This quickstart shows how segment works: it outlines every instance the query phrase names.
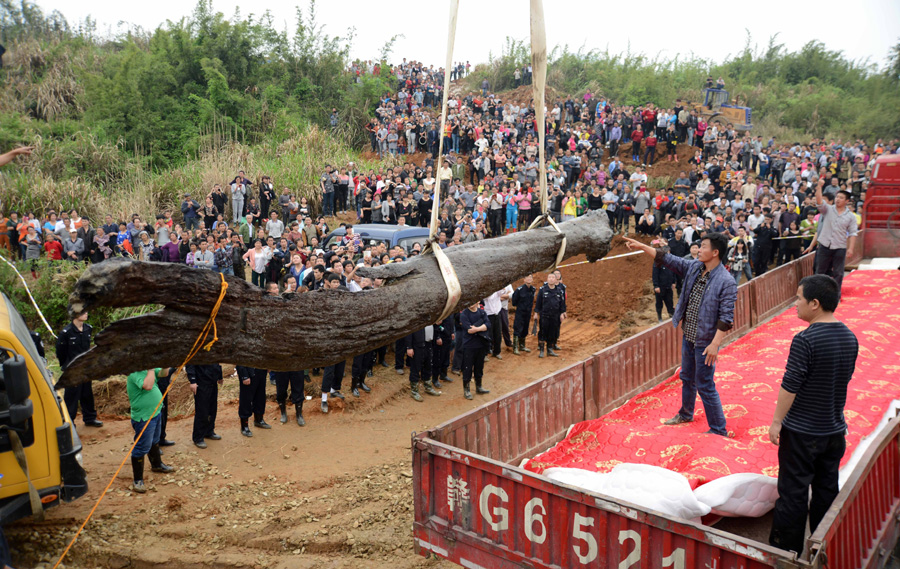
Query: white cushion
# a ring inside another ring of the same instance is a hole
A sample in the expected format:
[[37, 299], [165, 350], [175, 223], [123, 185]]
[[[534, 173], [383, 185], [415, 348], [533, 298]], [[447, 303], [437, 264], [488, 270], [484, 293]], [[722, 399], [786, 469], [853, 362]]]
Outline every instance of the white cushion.
[[574, 468], [549, 468], [542, 474], [553, 480], [633, 503], [644, 508], [668, 515], [696, 521], [710, 512], [710, 508], [696, 499], [688, 481], [683, 475], [663, 468], [649, 465], [624, 463], [616, 466], [610, 472], [605, 474]]
[[669, 515], [695, 521], [710, 512], [710, 508], [696, 499], [687, 478], [681, 474], [661, 467], [641, 464], [624, 463], [616, 466], [604, 478], [602, 493], [650, 509]]
[[777, 479], [760, 474], [746, 473], [740, 473], [726, 476], [716, 479], [701, 486], [693, 492], [697, 500], [711, 508], [712, 513], [727, 517], [760, 517], [772, 509], [778, 496], [777, 485]]
[[602, 493], [603, 481], [607, 474], [599, 473], [577, 468], [568, 468], [557, 467], [544, 470], [543, 475], [555, 481], [582, 488], [586, 490], [598, 493]]

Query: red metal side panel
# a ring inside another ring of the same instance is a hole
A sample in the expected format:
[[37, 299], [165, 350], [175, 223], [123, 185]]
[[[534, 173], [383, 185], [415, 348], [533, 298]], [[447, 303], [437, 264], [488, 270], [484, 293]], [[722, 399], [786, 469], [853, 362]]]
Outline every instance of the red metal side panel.
[[793, 261], [750, 281], [753, 298], [753, 325], [760, 323], [777, 313], [794, 300], [798, 284], [796, 264], [800, 261]]
[[658, 325], [607, 348], [594, 355], [590, 364], [585, 364], [585, 418], [589, 420], [601, 416], [619, 405], [632, 396], [651, 387], [672, 374], [680, 361], [680, 350], [681, 334], [680, 329], [674, 329], [670, 321]]
[[887, 556], [900, 536], [897, 513], [900, 508], [900, 420], [895, 420], [892, 427], [878, 435], [860, 461], [859, 466], [846, 483], [813, 536], [809, 539], [811, 551], [825, 554], [828, 567], [847, 569], [866, 569], [883, 566]]
[[614, 502], [548, 480], [525, 471], [466, 453], [423, 437], [414, 439], [416, 517], [414, 527], [417, 551], [426, 556], [433, 553], [470, 569], [520, 569], [524, 567], [539, 569], [603, 568], [680, 569], [732, 569], [795, 568], [799, 566], [778, 550], [727, 533], [673, 518], [651, 514], [625, 502]]
[[798, 281], [804, 277], [814, 274], [815, 270], [814, 264], [815, 258], [815, 253], [810, 253], [791, 263], [796, 265], [797, 269], [797, 277]]
[[523, 387], [440, 426], [429, 432], [430, 437], [446, 444], [496, 460], [513, 464], [542, 451], [562, 440], [570, 425], [584, 420], [584, 363], [577, 363]]
[[738, 288], [734, 312], [734, 326], [725, 339], [725, 343], [730, 342], [743, 335], [750, 330], [752, 319], [751, 304], [752, 306], [752, 285], [748, 282]]

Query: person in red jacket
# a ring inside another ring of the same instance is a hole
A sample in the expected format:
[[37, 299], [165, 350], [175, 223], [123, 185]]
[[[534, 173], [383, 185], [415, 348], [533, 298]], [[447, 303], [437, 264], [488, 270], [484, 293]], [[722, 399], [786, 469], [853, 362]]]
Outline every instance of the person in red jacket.
[[45, 239], [44, 248], [50, 260], [62, 260], [63, 247], [59, 240], [57, 240], [55, 234], [48, 231], [45, 234]]
[[643, 139], [643, 133], [642, 129], [639, 125], [631, 134], [632, 144], [632, 160], [636, 163], [640, 163], [640, 156], [641, 142]]
[[658, 140], [656, 136], [655, 129], [651, 128], [647, 133], [646, 144], [646, 148], [644, 158], [644, 166], [652, 166], [656, 155], [656, 148]]

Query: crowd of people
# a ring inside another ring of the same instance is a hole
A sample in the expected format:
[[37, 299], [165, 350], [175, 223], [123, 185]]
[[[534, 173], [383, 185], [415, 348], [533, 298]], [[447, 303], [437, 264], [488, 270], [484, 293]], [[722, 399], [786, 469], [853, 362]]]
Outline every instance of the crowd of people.
[[[117, 255], [148, 261], [176, 263], [250, 280], [270, 295], [289, 295], [326, 289], [369, 290], [383, 283], [358, 276], [357, 267], [401, 262], [421, 252], [419, 244], [407, 249], [359, 239], [350, 222], [341, 223], [345, 235], [325, 242], [340, 215], [365, 223], [429, 226], [437, 192], [441, 195], [437, 246], [444, 248], [526, 229], [541, 211], [537, 133], [533, 106], [503, 101], [483, 83], [482, 92], [450, 97], [446, 131], [438, 133], [444, 70], [405, 61], [389, 70], [398, 83], [396, 91], [385, 94], [368, 126], [373, 153], [396, 156], [381, 168], [362, 171], [355, 164], [325, 165], [312, 202], [263, 174], [252, 180], [243, 172], [203, 193], [186, 192], [178, 210], [164, 210], [148, 221], [138, 214], [114, 216], [111, 211], [93, 222], [76, 211], [12, 212], [1, 220], [0, 245], [24, 261], [101, 263]], [[719, 258], [734, 284], [764, 274], [772, 264], [786, 263], [817, 246], [822, 271], [840, 281], [843, 271], [841, 252], [851, 248], [859, 218], [854, 212], [864, 198], [871, 166], [880, 153], [897, 153], [897, 143], [821, 140], [787, 144], [737, 131], [732, 125], [708, 124], [680, 102], [671, 108], [620, 105], [590, 92], [549, 103], [545, 136], [549, 214], [557, 221], [572, 220], [592, 210], [604, 210], [613, 231], [656, 237], [675, 258], [698, 259], [702, 242], [717, 234], [726, 245]], [[426, 395], [438, 396], [451, 374], [462, 374], [464, 397], [487, 392], [482, 382], [485, 359], [501, 359], [504, 344], [516, 354], [531, 352], [525, 344], [531, 322], [540, 322], [538, 357], [557, 355], [560, 324], [566, 319], [565, 287], [559, 270], [536, 288], [530, 276], [516, 291], [509, 286], [461, 312], [396, 342], [394, 370], [409, 374], [412, 398], [422, 401], [420, 384]], [[288, 395], [302, 427], [305, 383], [321, 372], [321, 411], [327, 414], [329, 399], [342, 398], [345, 361], [320, 370], [276, 372], [239, 367], [241, 432], [248, 437], [251, 417], [256, 428], [270, 428], [263, 417], [267, 377], [276, 387], [281, 422], [286, 424]], [[215, 431], [216, 390], [224, 378], [220, 366], [194, 366], [187, 372], [197, 399], [193, 441], [199, 448], [220, 437]], [[673, 316], [673, 293], [683, 287], [683, 276], [657, 262], [652, 277], [660, 321], [664, 305]], [[371, 390], [366, 382], [376, 364], [388, 367], [386, 346], [355, 357], [350, 370], [352, 396]], [[685, 167], [668, 187], [651, 187], [649, 175], [658, 156]], [[65, 395], [73, 419], [80, 406], [86, 424], [98, 426], [89, 387]], [[137, 397], [170, 379], [162, 369], [129, 377], [129, 391]], [[160, 466], [154, 445], [167, 445], [164, 416], [143, 453]], [[358, 65], [356, 73], [382, 73], [378, 65]], [[440, 171], [434, 171], [441, 142], [446, 156]], [[455, 78], [467, 74], [470, 66], [460, 64], [451, 71]], [[523, 85], [530, 81], [530, 68], [516, 70]], [[135, 455], [135, 487], [144, 463]], [[509, 305], [516, 307], [513, 331], [509, 331]], [[417, 164], [404, 157], [418, 152]], [[149, 419], [138, 413], [136, 426]], [[31, 263], [33, 277], [41, 266]]]

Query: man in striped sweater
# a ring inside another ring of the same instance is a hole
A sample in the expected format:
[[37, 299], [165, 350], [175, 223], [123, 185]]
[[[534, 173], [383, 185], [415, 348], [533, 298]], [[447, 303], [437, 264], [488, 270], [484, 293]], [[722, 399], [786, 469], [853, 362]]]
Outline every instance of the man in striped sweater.
[[844, 415], [848, 384], [853, 374], [858, 353], [858, 342], [854, 333], [834, 316], [840, 293], [839, 283], [827, 275], [812, 275], [801, 280], [797, 293], [797, 315], [810, 325], [793, 339], [769, 435], [773, 444], [778, 445], [779, 472], [778, 481], [779, 497], [775, 505], [773, 524], [769, 539], [771, 545], [802, 554], [807, 515], [809, 519], [810, 533], [814, 532], [838, 493], [838, 470], [845, 448], [846, 425]]

